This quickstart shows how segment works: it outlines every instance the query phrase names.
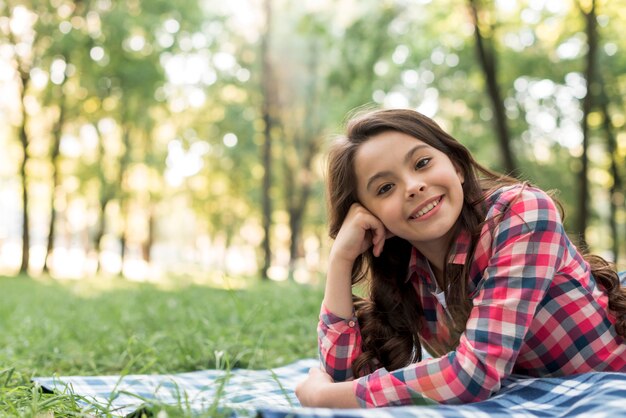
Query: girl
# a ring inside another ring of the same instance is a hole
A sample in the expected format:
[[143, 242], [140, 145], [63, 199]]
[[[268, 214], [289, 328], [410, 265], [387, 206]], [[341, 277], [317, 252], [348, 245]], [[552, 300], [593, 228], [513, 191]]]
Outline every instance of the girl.
[[[468, 150], [428, 118], [412, 110], [376, 110], [350, 121], [346, 136], [335, 143], [329, 155], [328, 194], [331, 237], [335, 239], [330, 254], [326, 286], [318, 330], [322, 369], [312, 369], [307, 379], [299, 384], [295, 392], [303, 405], [323, 407], [375, 407], [435, 401], [449, 404], [482, 401], [499, 390], [503, 379], [513, 373], [535, 376], [561, 376], [592, 371], [626, 371], [626, 289], [620, 287], [618, 274], [600, 257], [581, 255], [565, 233], [557, 206], [547, 194], [532, 186], [488, 170], [475, 162]], [[367, 299], [352, 296], [352, 285], [366, 281], [370, 287]], [[421, 360], [422, 346], [435, 358]]]

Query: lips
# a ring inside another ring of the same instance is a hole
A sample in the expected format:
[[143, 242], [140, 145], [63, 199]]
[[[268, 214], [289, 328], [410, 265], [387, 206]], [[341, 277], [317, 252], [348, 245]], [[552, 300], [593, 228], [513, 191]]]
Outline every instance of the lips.
[[408, 219], [414, 220], [417, 219], [427, 214], [435, 208], [441, 203], [443, 196], [437, 196], [422, 205], [415, 210]]

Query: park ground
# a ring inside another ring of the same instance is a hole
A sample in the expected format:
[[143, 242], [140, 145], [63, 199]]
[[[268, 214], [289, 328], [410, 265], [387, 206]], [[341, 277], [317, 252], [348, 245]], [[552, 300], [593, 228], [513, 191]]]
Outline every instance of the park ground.
[[[119, 279], [104, 278], [78, 281], [18, 277], [0, 279], [0, 416], [52, 417], [57, 416], [88, 416], [72, 394], [44, 394], [30, 382], [33, 376], [146, 374], [173, 373], [216, 368], [240, 368], [261, 369], [280, 366], [302, 358], [315, 357], [317, 348], [315, 328], [322, 294], [322, 288], [295, 284], [232, 279], [231, 286], [214, 287], [206, 284], [199, 285], [191, 278], [180, 278], [159, 284], [134, 283]], [[163, 407], [168, 416], [186, 416], [184, 405], [176, 407]]]

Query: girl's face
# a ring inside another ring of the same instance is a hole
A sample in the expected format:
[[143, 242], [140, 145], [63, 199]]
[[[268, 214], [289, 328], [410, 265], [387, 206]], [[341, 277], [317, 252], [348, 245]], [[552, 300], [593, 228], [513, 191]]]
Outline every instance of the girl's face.
[[444, 254], [451, 238], [452, 228], [460, 215], [463, 203], [463, 174], [445, 154], [422, 141], [404, 133], [389, 131], [372, 137], [360, 145], [356, 153], [354, 162], [357, 181], [357, 195], [361, 204], [378, 217], [388, 230], [395, 235], [408, 241], [425, 255], [440, 252]]

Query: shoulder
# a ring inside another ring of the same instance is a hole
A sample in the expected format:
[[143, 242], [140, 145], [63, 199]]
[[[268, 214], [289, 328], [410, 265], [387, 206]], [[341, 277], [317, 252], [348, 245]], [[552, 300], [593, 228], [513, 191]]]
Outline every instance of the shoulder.
[[487, 201], [489, 206], [487, 216], [487, 222], [494, 221], [498, 223], [504, 222], [514, 224], [519, 223], [531, 226], [528, 224], [561, 223], [561, 218], [559, 210], [555, 202], [548, 193], [538, 188], [525, 183], [520, 183], [514, 185], [503, 187], [496, 190], [488, 196]]
[[524, 183], [520, 183], [514, 185], [502, 187], [490, 193], [487, 199], [489, 208], [487, 212], [495, 214], [498, 213], [503, 213], [511, 209], [516, 209], [516, 212], [521, 211], [553, 210], [558, 211], [556, 203], [548, 193], [534, 186]]

